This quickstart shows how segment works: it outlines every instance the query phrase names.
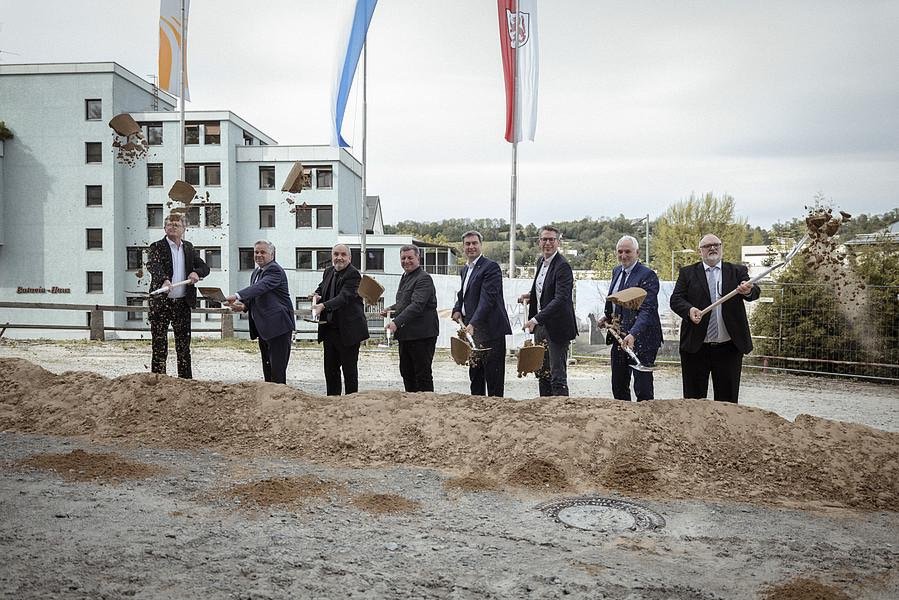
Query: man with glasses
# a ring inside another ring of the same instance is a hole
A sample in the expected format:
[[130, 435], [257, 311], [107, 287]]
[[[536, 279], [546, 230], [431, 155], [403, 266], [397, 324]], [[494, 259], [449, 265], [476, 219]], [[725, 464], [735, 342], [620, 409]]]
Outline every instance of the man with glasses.
[[577, 328], [572, 297], [573, 283], [573, 272], [568, 262], [559, 252], [561, 236], [559, 229], [547, 224], [539, 231], [539, 245], [542, 253], [530, 292], [520, 296], [519, 302], [528, 304], [528, 320], [524, 326], [525, 330], [534, 333], [536, 343], [546, 345], [543, 366], [538, 375], [540, 396], [569, 396], [569, 389], [567, 383], [567, 361], [570, 342], [577, 336]]
[[[699, 245], [702, 261], [681, 268], [670, 301], [670, 308], [682, 317], [680, 345], [684, 398], [706, 398], [708, 393], [708, 381], [711, 374], [715, 400], [737, 403], [738, 399], [743, 355], [753, 350], [744, 302], [756, 300], [760, 295], [760, 287], [749, 283], [747, 267], [722, 261], [723, 249], [720, 238], [710, 234], [702, 238]], [[740, 293], [702, 317], [701, 310], [735, 289]]]
[[[190, 349], [191, 337], [191, 311], [197, 304], [196, 282], [209, 275], [210, 270], [191, 243], [183, 239], [188, 224], [186, 215], [181, 212], [171, 212], [164, 221], [165, 237], [150, 244], [148, 252], [147, 269], [151, 275], [150, 290], [168, 288], [165, 292], [151, 295], [149, 301], [149, 320], [152, 342], [151, 372], [165, 374], [168, 351], [168, 330], [170, 322], [174, 333], [178, 378], [192, 379], [192, 370]], [[190, 284], [171, 285], [188, 279]]]
[[[639, 260], [639, 243], [633, 236], [625, 235], [617, 242], [616, 251], [619, 264], [613, 269], [609, 295], [628, 288], [639, 287], [646, 291], [646, 296], [637, 311], [615, 305], [610, 301], [605, 302], [604, 315], [599, 321], [600, 325], [607, 323], [617, 316], [624, 346], [632, 350], [643, 365], [651, 365], [655, 362], [658, 350], [662, 343], [661, 323], [658, 313], [658, 294], [660, 286], [657, 274]], [[606, 343], [611, 345], [611, 382], [613, 397], [619, 400], [631, 401], [631, 378], [633, 374], [633, 389], [637, 401], [654, 399], [654, 381], [652, 372], [638, 371], [630, 369], [630, 357], [611, 333], [607, 333]]]

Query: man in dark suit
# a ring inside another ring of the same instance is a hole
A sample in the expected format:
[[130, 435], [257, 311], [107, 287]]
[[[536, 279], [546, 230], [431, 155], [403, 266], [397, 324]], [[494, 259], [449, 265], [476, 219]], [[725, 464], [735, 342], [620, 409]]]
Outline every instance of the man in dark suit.
[[399, 348], [399, 367], [406, 392], [434, 391], [432, 365], [439, 329], [436, 289], [432, 277], [420, 267], [420, 251], [415, 245], [406, 245], [400, 249], [400, 260], [404, 273], [398, 287], [395, 304], [382, 311], [382, 315], [393, 314], [393, 319], [387, 326], [387, 330], [395, 335]]
[[[147, 269], [151, 275], [150, 290], [169, 287], [169, 291], [151, 295], [149, 299], [149, 320], [152, 342], [151, 372], [165, 374], [168, 351], [168, 330], [170, 322], [174, 333], [178, 374], [180, 378], [192, 379], [192, 373], [190, 349], [191, 335], [191, 311], [197, 305], [195, 283], [209, 274], [210, 270], [191, 243], [182, 239], [188, 224], [184, 213], [174, 212], [167, 216], [164, 223], [166, 237], [151, 244], [148, 252]], [[190, 284], [171, 287], [173, 282], [178, 282], [190, 279]]]
[[571, 267], [559, 251], [561, 232], [555, 227], [547, 224], [539, 231], [539, 243], [543, 255], [537, 266], [534, 282], [529, 293], [521, 296], [518, 301], [528, 304], [528, 320], [523, 329], [534, 333], [536, 343], [545, 345], [544, 362], [538, 378], [540, 396], [569, 396], [569, 389], [567, 383], [567, 361], [570, 342], [578, 336], [572, 296], [574, 278]]
[[[638, 287], [646, 290], [646, 295], [638, 310], [633, 310], [615, 305], [610, 301], [606, 302], [601, 323], [609, 323], [618, 314], [623, 344], [634, 352], [642, 364], [651, 365], [655, 362], [658, 350], [662, 343], [661, 323], [658, 313], [658, 294], [660, 286], [657, 274], [639, 261], [639, 243], [633, 236], [623, 236], [615, 246], [619, 264], [613, 270], [611, 283], [608, 294], [612, 294], [624, 289]], [[606, 344], [611, 344], [611, 381], [613, 397], [620, 400], [631, 401], [630, 384], [632, 373], [634, 391], [637, 401], [654, 399], [654, 382], [652, 372], [634, 371], [629, 367], [630, 357], [611, 334], [607, 334]]]
[[501, 269], [497, 263], [482, 255], [481, 251], [482, 235], [476, 231], [468, 231], [462, 236], [463, 250], [469, 263], [461, 271], [462, 285], [453, 309], [452, 319], [465, 325], [466, 330], [479, 348], [491, 348], [489, 352], [479, 353], [470, 363], [471, 395], [485, 395], [502, 397], [504, 393], [504, 377], [506, 346], [505, 336], [512, 334], [503, 294]]
[[295, 329], [295, 316], [285, 271], [274, 259], [275, 247], [270, 241], [261, 240], [254, 243], [254, 260], [257, 266], [251, 277], [249, 286], [226, 298], [233, 311], [249, 312], [249, 322], [250, 338], [258, 341], [263, 367], [264, 381], [269, 382], [286, 384], [286, 373], [290, 355], [293, 333]]
[[[722, 262], [723, 248], [719, 238], [711, 234], [703, 237], [699, 247], [702, 261], [680, 269], [677, 281], [670, 300], [671, 309], [682, 317], [680, 345], [684, 398], [707, 398], [709, 374], [711, 374], [715, 400], [737, 403], [743, 355], [753, 350], [744, 302], [756, 300], [760, 295], [760, 287], [749, 283], [748, 270], [745, 266]], [[735, 289], [740, 293], [704, 316], [700, 315], [701, 310]]]
[[361, 342], [369, 338], [368, 325], [364, 312], [362, 298], [357, 294], [362, 275], [351, 263], [350, 250], [345, 244], [337, 244], [332, 249], [332, 265], [324, 271], [322, 281], [314, 292], [312, 311], [323, 322], [318, 325], [318, 341], [324, 345], [324, 371], [327, 395], [341, 395], [341, 370], [343, 374], [343, 386], [346, 394], [358, 392], [358, 357]]

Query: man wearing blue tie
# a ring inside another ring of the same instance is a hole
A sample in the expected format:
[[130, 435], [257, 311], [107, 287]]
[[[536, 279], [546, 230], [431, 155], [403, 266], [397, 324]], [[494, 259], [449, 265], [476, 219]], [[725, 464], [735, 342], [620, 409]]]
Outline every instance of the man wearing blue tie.
[[463, 250], [468, 261], [461, 271], [462, 285], [458, 293], [452, 316], [453, 320], [462, 323], [478, 348], [491, 348], [470, 363], [471, 395], [485, 395], [502, 397], [504, 393], [504, 377], [506, 346], [506, 335], [512, 334], [503, 294], [501, 270], [496, 262], [482, 255], [481, 250], [482, 235], [476, 231], [468, 231], [462, 236]]
[[264, 381], [286, 384], [286, 375], [295, 324], [295, 316], [285, 271], [274, 259], [275, 247], [270, 241], [260, 240], [254, 244], [254, 260], [257, 266], [251, 276], [250, 285], [227, 297], [227, 303], [234, 312], [249, 312], [250, 339], [258, 339], [263, 368]]
[[[723, 249], [721, 241], [717, 236], [709, 234], [702, 238], [699, 247], [702, 261], [681, 268], [670, 301], [671, 309], [682, 317], [680, 344], [683, 390], [684, 398], [707, 398], [708, 381], [711, 374], [715, 400], [737, 403], [741, 375], [742, 357], [753, 349], [744, 302], [756, 300], [760, 295], [760, 287], [749, 283], [747, 267], [722, 261]], [[740, 293], [703, 316], [701, 310], [735, 289]]]
[[[619, 316], [619, 326], [623, 344], [634, 351], [642, 364], [652, 366], [662, 342], [661, 322], [658, 313], [659, 280], [655, 273], [639, 261], [639, 243], [633, 236], [625, 235], [617, 242], [616, 251], [619, 263], [613, 270], [609, 295], [628, 288], [637, 287], [646, 290], [646, 296], [639, 308], [634, 310], [615, 305], [608, 300], [600, 324], [610, 323], [615, 316]], [[613, 398], [630, 401], [630, 381], [633, 373], [633, 387], [637, 401], [654, 399], [654, 385], [652, 372], [636, 371], [629, 368], [629, 356], [612, 335], [607, 333], [607, 344], [611, 344], [611, 379]]]

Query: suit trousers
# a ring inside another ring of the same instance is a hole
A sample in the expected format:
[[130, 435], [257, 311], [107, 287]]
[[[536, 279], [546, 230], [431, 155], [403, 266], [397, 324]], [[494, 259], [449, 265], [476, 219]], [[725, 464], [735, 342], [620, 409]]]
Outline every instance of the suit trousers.
[[534, 331], [535, 344], [546, 344], [543, 363], [538, 376], [539, 393], [540, 397], [553, 396], [569, 396], [569, 389], [567, 383], [567, 363], [569, 347], [569, 342], [560, 343], [554, 342], [546, 338], [545, 326], [538, 324]]
[[259, 337], [258, 342], [262, 360], [264, 379], [267, 382], [286, 384], [286, 373], [290, 355], [292, 339], [292, 332], [289, 331], [284, 334], [265, 340]]
[[469, 371], [471, 395], [503, 397], [504, 391], [505, 358], [506, 352], [506, 339], [504, 335], [498, 338], [482, 340], [475, 333], [475, 339], [478, 347], [491, 348], [489, 352], [477, 353], [477, 357], [469, 361], [470, 365]]
[[633, 387], [637, 401], [650, 400], [654, 398], [654, 388], [653, 373], [633, 370], [629, 365], [632, 360], [616, 341], [612, 344], [611, 355], [611, 380], [613, 399], [631, 401], [630, 386], [631, 376], [633, 376]]
[[399, 340], [399, 367], [406, 392], [419, 392], [434, 391], [432, 371], [432, 363], [435, 352], [437, 337], [412, 340]]
[[186, 300], [182, 298], [172, 299], [165, 297], [160, 304], [155, 304], [158, 308], [150, 312], [149, 316], [152, 344], [151, 372], [165, 374], [168, 354], [168, 328], [171, 323], [174, 335], [177, 363], [178, 377], [188, 379], [192, 378], [190, 346], [191, 340], [191, 309]]
[[337, 328], [328, 328], [323, 332], [324, 372], [326, 383], [326, 392], [328, 396], [336, 396], [341, 395], [341, 370], [343, 374], [343, 386], [346, 394], [356, 393], [358, 389], [358, 359], [360, 343], [346, 345], [342, 343], [340, 333]]
[[737, 403], [739, 392], [743, 354], [731, 341], [718, 344], [704, 343], [698, 352], [690, 353], [680, 350], [681, 360], [684, 398], [706, 398], [708, 393], [708, 381], [711, 374], [715, 400]]

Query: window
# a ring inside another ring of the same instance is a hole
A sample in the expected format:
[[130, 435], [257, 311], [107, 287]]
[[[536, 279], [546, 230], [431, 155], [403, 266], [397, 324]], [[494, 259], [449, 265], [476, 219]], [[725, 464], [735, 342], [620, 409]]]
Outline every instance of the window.
[[[384, 250], [381, 248], [366, 248], [366, 270], [377, 271], [384, 271]], [[360, 260], [361, 253], [359, 248], [351, 248], [351, 262], [357, 269], [361, 269]]]
[[312, 182], [311, 169], [305, 168], [303, 172], [303, 185], [302, 189], [312, 189]]
[[[144, 298], [140, 297], [126, 297], [126, 306], [144, 306], [145, 304]], [[132, 321], [136, 321], [143, 320], [144, 312], [132, 311], [127, 311], [126, 315], [126, 320]]]
[[221, 249], [219, 246], [214, 248], [207, 248], [203, 249], [203, 258], [209, 268], [215, 270], [221, 270]]
[[85, 145], [86, 163], [90, 164], [95, 163], [102, 163], [102, 144], [99, 142], [86, 142]]
[[151, 204], [147, 206], [147, 228], [163, 228], [163, 208], [161, 204]]
[[160, 163], [147, 163], [147, 183], [148, 187], [161, 187], [163, 184], [163, 165]]
[[207, 227], [214, 228], [221, 227], [221, 204], [208, 204], [203, 206], [205, 217], [205, 226]]
[[216, 145], [220, 144], [220, 123], [218, 122], [204, 123], [204, 143], [207, 145]]
[[255, 268], [254, 253], [254, 249], [252, 248], [239, 248], [239, 270], [251, 270]]
[[162, 123], [147, 123], [145, 126], [145, 136], [149, 145], [163, 145], [163, 130]]
[[103, 245], [102, 233], [102, 229], [94, 228], [86, 229], [86, 249], [102, 249]]
[[295, 298], [295, 310], [304, 310], [308, 311], [311, 310], [312, 304], [312, 296], [299, 296]]
[[199, 124], [195, 123], [186, 123], [184, 130], [184, 145], [192, 145], [199, 144], [200, 133], [199, 130]]
[[194, 186], [200, 186], [200, 166], [196, 164], [186, 164], [184, 172], [185, 182], [190, 184]]
[[99, 99], [85, 99], [85, 116], [86, 120], [102, 120], [102, 101]]
[[326, 207], [318, 207], [316, 213], [316, 228], [320, 229], [323, 228], [333, 228], [333, 209], [330, 205]]
[[126, 270], [137, 270], [142, 268], [143, 262], [143, 247], [126, 247]]
[[99, 271], [89, 271], [86, 273], [87, 283], [87, 293], [103, 293], [103, 273]]
[[332, 189], [333, 172], [331, 167], [320, 167], [316, 169], [316, 188], [321, 189]]
[[187, 218], [188, 226], [193, 225], [199, 226], [200, 208], [197, 206], [189, 206], [184, 212]]
[[259, 185], [260, 189], [275, 189], [275, 166], [259, 166]]
[[253, 136], [244, 131], [243, 134], [243, 144], [246, 146], [252, 146], [253, 144]]
[[221, 186], [221, 171], [220, 164], [209, 164], [205, 166], [205, 186]]
[[275, 227], [275, 206], [259, 206], [259, 228], [271, 228]]
[[85, 188], [86, 206], [102, 206], [102, 185], [87, 185]]
[[307, 206], [295, 206], [296, 222], [296, 228], [312, 228], [312, 208]]
[[320, 249], [316, 251], [316, 270], [323, 270], [329, 266], [331, 266], [331, 249]]
[[301, 270], [313, 270], [312, 257], [313, 250], [309, 249], [304, 249], [296, 248], [296, 269]]

